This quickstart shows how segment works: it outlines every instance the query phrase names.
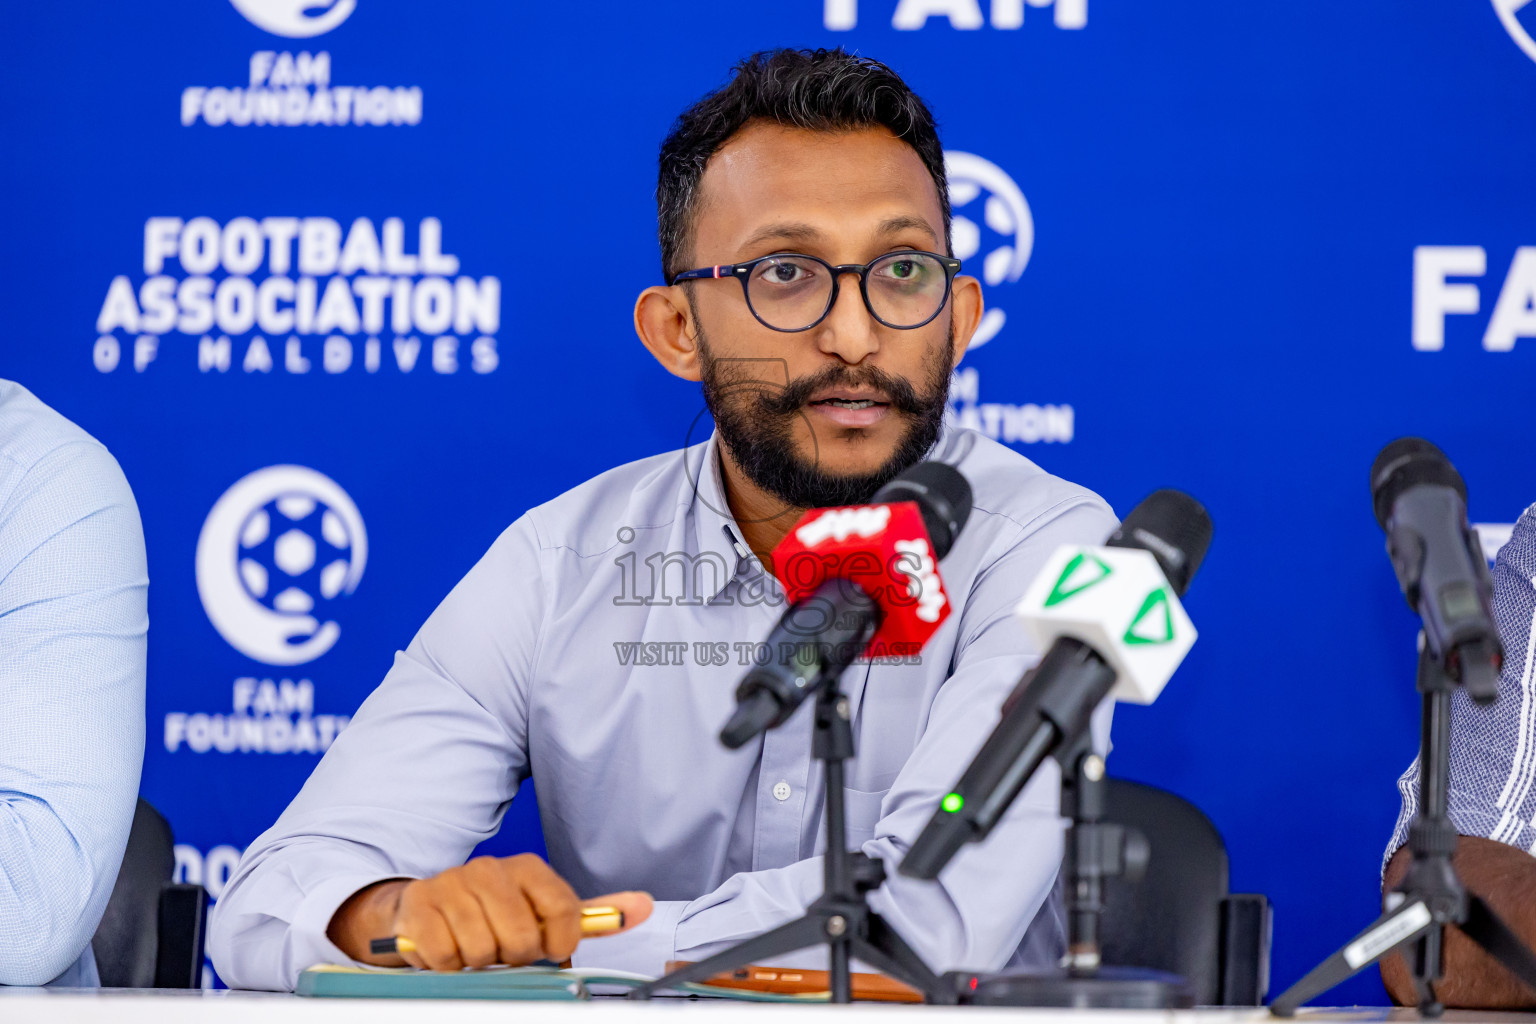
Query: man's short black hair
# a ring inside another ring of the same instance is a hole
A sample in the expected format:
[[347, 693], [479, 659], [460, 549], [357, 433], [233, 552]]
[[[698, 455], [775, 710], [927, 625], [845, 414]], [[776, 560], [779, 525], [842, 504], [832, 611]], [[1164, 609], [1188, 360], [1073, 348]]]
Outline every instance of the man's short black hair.
[[682, 112], [661, 146], [657, 192], [659, 240], [665, 281], [688, 268], [699, 186], [708, 159], [749, 121], [760, 120], [816, 131], [835, 132], [882, 126], [913, 147], [927, 168], [938, 192], [946, 250], [949, 244], [950, 210], [942, 149], [932, 115], [925, 104], [892, 69], [877, 61], [837, 49], [759, 51], [738, 64], [729, 83]]

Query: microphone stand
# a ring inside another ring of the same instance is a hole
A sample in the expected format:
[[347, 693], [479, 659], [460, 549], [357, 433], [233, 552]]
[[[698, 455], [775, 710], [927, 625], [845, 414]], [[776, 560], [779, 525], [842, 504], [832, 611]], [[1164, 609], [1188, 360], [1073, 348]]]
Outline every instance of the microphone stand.
[[844, 794], [844, 762], [855, 754], [848, 699], [840, 690], [837, 675], [832, 673], [819, 690], [814, 710], [813, 756], [824, 764], [827, 849], [824, 858], [825, 890], [800, 918], [632, 990], [627, 998], [645, 1000], [660, 991], [688, 982], [696, 982], [771, 957], [825, 943], [829, 950], [830, 1002], [852, 1002], [850, 963], [854, 956], [914, 988], [926, 997], [938, 990], [938, 979], [913, 949], [869, 906], [866, 895], [885, 881], [885, 869], [881, 860], [847, 848]]
[[1299, 1006], [1400, 949], [1413, 946], [1410, 964], [1421, 1017], [1439, 1017], [1444, 1008], [1433, 988], [1443, 976], [1442, 949], [1445, 925], [1454, 925], [1531, 989], [1536, 989], [1536, 956], [1476, 894], [1467, 891], [1455, 872], [1451, 858], [1457, 843], [1457, 832], [1448, 815], [1451, 696], [1457, 684], [1431, 655], [1421, 632], [1416, 686], [1422, 696], [1420, 768], [1418, 813], [1410, 826], [1407, 845], [1413, 857], [1407, 876], [1385, 902], [1389, 908], [1376, 921], [1274, 1000], [1270, 1008], [1274, 1016], [1291, 1017]]
[[1085, 730], [1058, 758], [1062, 765], [1061, 808], [1071, 818], [1064, 859], [1068, 921], [1068, 951], [1058, 972], [948, 973], [942, 978], [944, 1001], [964, 1004], [1073, 1008], [1158, 1009], [1191, 1007], [1195, 1001], [1184, 978], [1166, 972], [1102, 965], [1099, 938], [1106, 880], [1121, 876], [1134, 883], [1142, 877], [1151, 854], [1146, 838], [1134, 829], [1104, 821], [1105, 761], [1091, 750], [1091, 735]]

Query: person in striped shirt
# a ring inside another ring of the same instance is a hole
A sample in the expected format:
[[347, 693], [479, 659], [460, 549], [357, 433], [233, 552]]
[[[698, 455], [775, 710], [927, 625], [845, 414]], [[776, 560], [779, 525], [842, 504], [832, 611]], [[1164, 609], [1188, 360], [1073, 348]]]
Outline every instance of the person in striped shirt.
[[[1459, 688], [1453, 696], [1450, 762], [1449, 814], [1460, 836], [1453, 862], [1461, 880], [1532, 947], [1536, 948], [1536, 762], [1536, 580], [1536, 504], [1525, 510], [1495, 560], [1493, 611], [1505, 652], [1497, 702], [1480, 708]], [[1446, 930], [1443, 980], [1437, 987], [1437, 995], [1447, 1007], [1491, 1009], [1536, 1007], [1536, 995], [1454, 927]], [[1383, 892], [1400, 883], [1409, 868], [1408, 829], [1417, 809], [1419, 761], [1415, 761], [1398, 781], [1403, 803], [1384, 861]], [[1417, 1002], [1408, 965], [1400, 953], [1383, 959], [1381, 973], [1391, 998], [1403, 1005]]]

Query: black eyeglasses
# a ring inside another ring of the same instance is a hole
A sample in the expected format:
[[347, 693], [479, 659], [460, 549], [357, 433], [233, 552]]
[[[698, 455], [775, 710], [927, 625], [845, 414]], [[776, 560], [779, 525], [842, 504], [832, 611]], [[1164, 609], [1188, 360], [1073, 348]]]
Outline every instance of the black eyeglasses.
[[961, 260], [925, 251], [904, 250], [883, 255], [866, 265], [832, 265], [817, 257], [795, 253], [780, 253], [741, 263], [689, 270], [673, 276], [670, 285], [684, 281], [733, 277], [740, 280], [749, 309], [762, 325], [780, 332], [800, 332], [813, 328], [824, 320], [837, 300], [841, 274], [858, 273], [863, 300], [872, 317], [881, 324], [896, 329], [915, 329], [930, 323], [943, 308], [951, 292], [953, 278], [961, 267]]

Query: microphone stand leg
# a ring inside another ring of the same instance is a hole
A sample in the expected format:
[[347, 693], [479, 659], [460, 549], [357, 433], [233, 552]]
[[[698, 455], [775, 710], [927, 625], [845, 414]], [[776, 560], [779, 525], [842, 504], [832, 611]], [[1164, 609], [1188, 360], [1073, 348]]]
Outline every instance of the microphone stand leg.
[[866, 937], [855, 937], [852, 949], [855, 956], [886, 974], [907, 984], [928, 998], [938, 991], [939, 980], [921, 957], [878, 913], [870, 911], [866, 919]]
[[688, 965], [631, 991], [629, 998], [648, 999], [657, 992], [691, 982], [702, 982], [716, 975], [754, 962], [827, 942], [826, 924], [819, 915], [809, 914], [705, 959]]
[[1528, 987], [1536, 991], [1536, 957], [1525, 943], [1476, 894], [1468, 893], [1465, 919], [1457, 925], [1461, 931], [1497, 960]]
[[932, 998], [940, 989], [939, 980], [906, 942], [868, 906], [867, 894], [884, 882], [885, 874], [881, 861], [847, 848], [844, 800], [844, 762], [855, 753], [847, 700], [833, 679], [817, 695], [812, 753], [824, 766], [827, 849], [824, 857], [825, 893], [809, 905], [804, 916], [632, 990], [627, 997], [644, 1001], [664, 989], [695, 982], [780, 954], [825, 944], [829, 952], [830, 1000], [836, 1004], [852, 1001], [851, 960], [855, 956]]
[[1356, 936], [1352, 941], [1315, 967], [1271, 1003], [1270, 1010], [1275, 1016], [1288, 1017], [1301, 1005], [1375, 963], [1388, 954], [1410, 943], [1422, 943], [1415, 958], [1419, 966], [1416, 976], [1416, 985], [1421, 985], [1421, 995], [1429, 991], [1429, 981], [1422, 972], [1438, 969], [1438, 931], [1433, 914], [1422, 899], [1413, 899], [1384, 914]]
[[1445, 1008], [1435, 992], [1435, 986], [1443, 975], [1443, 951], [1444, 929], [1443, 925], [1437, 928], [1430, 928], [1412, 942], [1414, 971], [1412, 980], [1414, 987], [1416, 1003], [1423, 1018], [1439, 1018]]

